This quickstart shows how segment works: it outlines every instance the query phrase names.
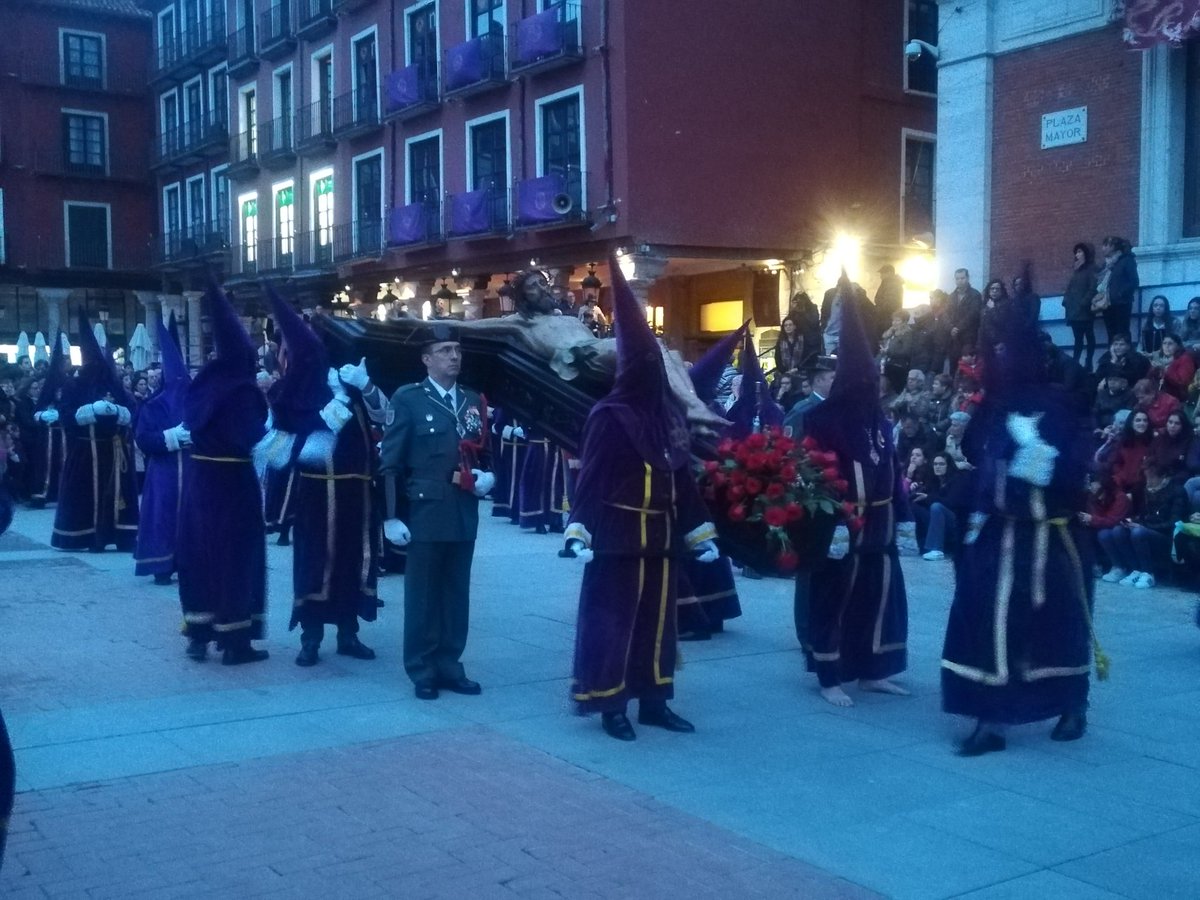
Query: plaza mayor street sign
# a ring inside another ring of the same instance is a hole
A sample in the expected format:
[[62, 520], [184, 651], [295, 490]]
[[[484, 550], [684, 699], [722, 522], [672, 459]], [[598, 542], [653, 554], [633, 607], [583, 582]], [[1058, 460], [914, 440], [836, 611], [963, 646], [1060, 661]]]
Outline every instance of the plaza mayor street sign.
[[1088, 106], [1082, 106], [1044, 114], [1041, 118], [1041, 149], [1045, 149], [1086, 142], [1088, 126]]

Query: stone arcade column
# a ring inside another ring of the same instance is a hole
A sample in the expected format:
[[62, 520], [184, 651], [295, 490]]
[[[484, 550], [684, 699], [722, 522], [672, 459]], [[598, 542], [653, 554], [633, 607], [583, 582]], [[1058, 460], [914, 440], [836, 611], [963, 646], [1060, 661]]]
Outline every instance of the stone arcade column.
[[665, 258], [643, 254], [633, 254], [629, 257], [634, 261], [634, 276], [627, 281], [643, 312], [648, 305], [650, 287], [664, 272], [668, 262]]
[[144, 319], [149, 338], [151, 350], [151, 362], [157, 362], [161, 360], [161, 349], [159, 345], [158, 323], [162, 320], [162, 295], [154, 292], [142, 291], [135, 291], [137, 298], [145, 310]]
[[186, 354], [190, 367], [202, 367], [205, 361], [202, 319], [203, 313], [202, 298], [204, 293], [200, 291], [184, 291], [182, 295], [186, 309], [187, 325], [187, 343]]
[[47, 331], [46, 338], [48, 346], [52, 351], [55, 336], [60, 329], [69, 333], [70, 323], [65, 321], [67, 309], [67, 300], [72, 290], [64, 288], [38, 288], [38, 294], [39, 302], [45, 304], [47, 312]]

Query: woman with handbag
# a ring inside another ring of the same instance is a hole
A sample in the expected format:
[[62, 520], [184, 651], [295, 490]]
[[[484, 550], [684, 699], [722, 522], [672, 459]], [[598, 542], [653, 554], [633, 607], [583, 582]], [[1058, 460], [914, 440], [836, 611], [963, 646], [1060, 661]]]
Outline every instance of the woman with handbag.
[[1091, 305], [1097, 291], [1097, 276], [1094, 261], [1094, 250], [1090, 244], [1079, 242], [1073, 246], [1074, 268], [1062, 300], [1066, 320], [1072, 330], [1074, 338], [1073, 358], [1078, 365], [1084, 357], [1083, 367], [1091, 372], [1095, 349], [1094, 312]]
[[1136, 259], [1127, 240], [1118, 236], [1106, 236], [1101, 244], [1106, 265], [1100, 276], [1096, 297], [1093, 301], [1092, 310], [1103, 317], [1109, 344], [1115, 335], [1129, 332], [1134, 299], [1139, 283]]

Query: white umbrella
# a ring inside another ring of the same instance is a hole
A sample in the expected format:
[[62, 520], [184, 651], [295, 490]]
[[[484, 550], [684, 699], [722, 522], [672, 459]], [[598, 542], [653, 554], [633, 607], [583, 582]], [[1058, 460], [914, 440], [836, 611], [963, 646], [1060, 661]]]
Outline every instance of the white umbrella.
[[37, 331], [34, 340], [34, 362], [44, 361], [48, 361], [49, 357], [49, 353], [44, 335], [41, 331]]
[[129, 341], [128, 348], [129, 359], [136, 371], [143, 371], [149, 367], [152, 348], [148, 332], [144, 324], [138, 323]]
[[71, 347], [67, 333], [64, 331], [60, 333], [60, 342], [62, 350], [62, 354], [68, 358], [70, 355]]
[[18, 362], [23, 357], [28, 358], [30, 342], [26, 331], [21, 331], [17, 339], [16, 346], [16, 358]]
[[101, 348], [107, 350], [107, 335], [104, 327], [101, 322], [97, 322], [93, 327], [93, 332], [97, 342]]

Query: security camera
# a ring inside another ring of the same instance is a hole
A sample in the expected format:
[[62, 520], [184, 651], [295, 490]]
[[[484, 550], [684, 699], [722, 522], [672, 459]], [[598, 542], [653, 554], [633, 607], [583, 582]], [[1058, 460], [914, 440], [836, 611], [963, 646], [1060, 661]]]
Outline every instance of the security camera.
[[922, 40], [914, 39], [907, 42], [904, 47], [904, 51], [906, 58], [910, 61], [914, 61], [920, 58], [926, 51], [936, 61], [939, 57], [939, 52], [938, 48]]

